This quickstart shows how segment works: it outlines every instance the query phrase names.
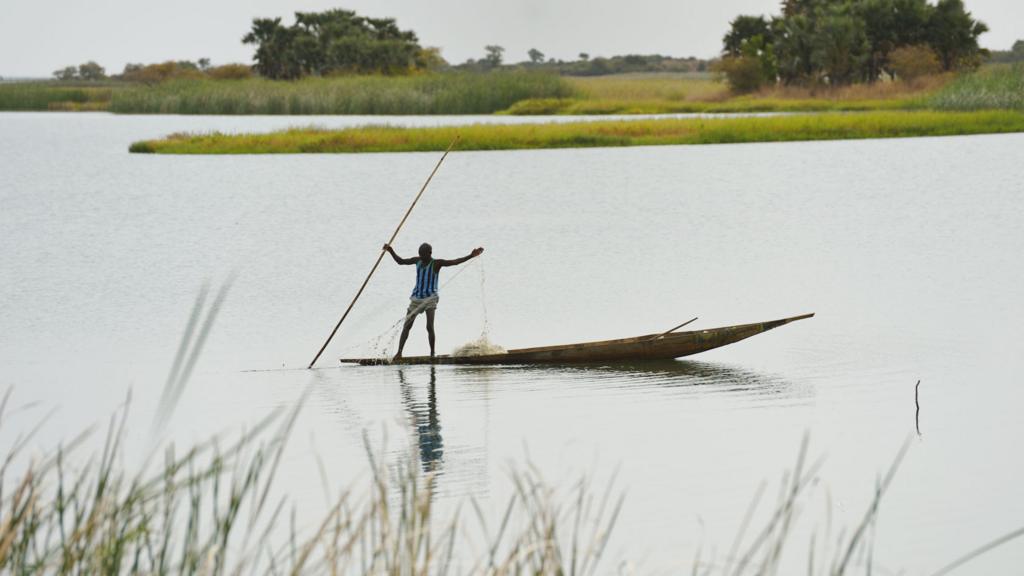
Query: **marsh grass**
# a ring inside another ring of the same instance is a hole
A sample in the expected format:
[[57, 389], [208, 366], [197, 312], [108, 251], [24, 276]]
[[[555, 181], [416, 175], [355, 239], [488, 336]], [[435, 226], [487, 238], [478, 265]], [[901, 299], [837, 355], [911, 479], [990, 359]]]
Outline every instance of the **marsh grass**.
[[68, 84], [52, 82], [14, 82], [0, 84], [0, 110], [7, 111], [103, 111], [109, 108], [114, 87], [107, 85], [96, 86]]
[[908, 112], [876, 112], [711, 119], [664, 119], [504, 125], [494, 124], [416, 128], [370, 126], [339, 130], [297, 129], [260, 134], [173, 134], [163, 139], [135, 142], [129, 149], [138, 153], [205, 154], [326, 153], [442, 151], [458, 136], [460, 150], [491, 150], [763, 142], [885, 138], [1016, 132], [1024, 132], [1024, 114], [1003, 111], [961, 112], [912, 111]]
[[929, 99], [927, 104], [933, 108], [943, 110], [969, 110], [1002, 109], [1024, 111], [1024, 63], [988, 66], [975, 73], [961, 76]]
[[137, 85], [118, 90], [114, 95], [110, 110], [117, 113], [138, 114], [213, 114], [224, 115], [267, 114], [312, 115], [319, 114], [380, 115], [487, 114], [507, 108], [519, 100], [531, 98], [568, 97], [575, 94], [572, 86], [556, 75], [528, 72], [495, 72], [485, 74], [463, 73], [430, 74], [396, 77], [372, 76], [349, 76], [325, 78], [309, 78], [291, 82], [256, 79], [228, 81], [204, 80], [179, 80], [150, 85]]

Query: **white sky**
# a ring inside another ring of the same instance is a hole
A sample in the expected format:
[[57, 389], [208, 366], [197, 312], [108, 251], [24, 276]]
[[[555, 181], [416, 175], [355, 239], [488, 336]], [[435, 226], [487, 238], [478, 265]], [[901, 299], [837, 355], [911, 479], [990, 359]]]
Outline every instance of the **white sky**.
[[[400, 28], [415, 30], [423, 45], [442, 47], [442, 54], [453, 64], [482, 56], [485, 44], [498, 44], [506, 47], [506, 61], [526, 60], [526, 51], [534, 46], [550, 57], [574, 60], [579, 52], [606, 56], [630, 53], [660, 53], [665, 55], [711, 57], [717, 53], [729, 20], [738, 14], [769, 14], [778, 12], [779, 0], [513, 0], [165, 0], [0, 0], [0, 76], [49, 76], [54, 69], [95, 59], [110, 72], [119, 72], [127, 61], [149, 63], [173, 59], [210, 58], [214, 63], [251, 62], [252, 47], [242, 45], [240, 39], [249, 29], [252, 17], [280, 16], [290, 25], [294, 11], [317, 11], [340, 6], [369, 16], [397, 18]], [[1024, 38], [1024, 0], [965, 0], [968, 9], [992, 28], [982, 39], [984, 47], [1007, 50], [1016, 39]]]

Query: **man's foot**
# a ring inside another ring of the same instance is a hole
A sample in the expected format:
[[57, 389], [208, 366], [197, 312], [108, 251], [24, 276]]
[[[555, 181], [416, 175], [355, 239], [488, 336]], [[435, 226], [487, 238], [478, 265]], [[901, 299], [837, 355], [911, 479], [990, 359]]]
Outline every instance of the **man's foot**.
[[392, 362], [395, 363], [401, 361], [402, 357], [402, 352], [399, 352], [393, 357]]

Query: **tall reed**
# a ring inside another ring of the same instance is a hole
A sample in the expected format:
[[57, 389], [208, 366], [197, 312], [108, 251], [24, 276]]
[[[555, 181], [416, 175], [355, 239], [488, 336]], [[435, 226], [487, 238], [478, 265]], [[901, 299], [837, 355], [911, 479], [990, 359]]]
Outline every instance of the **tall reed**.
[[111, 99], [113, 88], [109, 86], [80, 86], [60, 84], [52, 82], [14, 82], [0, 84], [0, 111], [96, 110], [107, 110]]
[[280, 114], [303, 115], [324, 114], [367, 115], [376, 114], [399, 115], [434, 114], [488, 114], [507, 108], [519, 100], [531, 98], [562, 98], [574, 95], [572, 86], [556, 75], [528, 72], [429, 74], [400, 77], [358, 76], [311, 78], [290, 82], [255, 79], [233, 81], [191, 80], [169, 81], [153, 85], [138, 85], [119, 90], [114, 95], [110, 110], [119, 113], [204, 114]]
[[1024, 62], [1015, 64], [993, 65], [974, 73], [963, 75], [928, 100], [928, 106], [942, 110], [964, 110], [1007, 109], [1024, 111]]

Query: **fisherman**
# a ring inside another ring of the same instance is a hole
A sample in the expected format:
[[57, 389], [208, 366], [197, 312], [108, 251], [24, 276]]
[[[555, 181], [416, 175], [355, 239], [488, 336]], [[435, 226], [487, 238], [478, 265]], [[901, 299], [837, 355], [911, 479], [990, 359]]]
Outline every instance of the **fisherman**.
[[419, 246], [419, 256], [415, 258], [403, 258], [397, 255], [389, 244], [384, 244], [383, 249], [387, 251], [398, 265], [416, 265], [417, 281], [411, 296], [395, 360], [401, 359], [405, 344], [416, 316], [425, 311], [431, 359], [435, 356], [435, 344], [434, 317], [439, 298], [438, 293], [438, 277], [441, 268], [461, 264], [483, 253], [483, 247], [475, 248], [469, 255], [452, 260], [432, 259], [432, 246], [426, 242]]

